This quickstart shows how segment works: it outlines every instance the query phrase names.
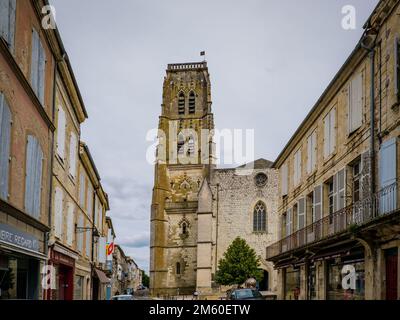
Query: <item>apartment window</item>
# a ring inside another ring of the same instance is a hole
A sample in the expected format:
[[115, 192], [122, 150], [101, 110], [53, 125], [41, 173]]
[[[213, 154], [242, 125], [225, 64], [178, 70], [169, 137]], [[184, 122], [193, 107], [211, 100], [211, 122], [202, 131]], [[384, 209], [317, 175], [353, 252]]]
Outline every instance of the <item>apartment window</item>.
[[194, 92], [191, 92], [189, 96], [189, 114], [194, 114], [195, 112], [195, 96]]
[[349, 86], [348, 117], [348, 122], [349, 134], [356, 130], [362, 125], [363, 101], [363, 88], [362, 84], [363, 82], [363, 77], [362, 73], [357, 73], [351, 81]]
[[61, 188], [56, 186], [55, 190], [54, 205], [54, 228], [55, 236], [58, 238], [62, 238], [62, 230], [63, 210], [63, 192]]
[[317, 140], [316, 131], [315, 131], [308, 137], [307, 142], [307, 173], [310, 174], [314, 171], [316, 167], [317, 155]]
[[362, 162], [358, 161], [352, 166], [353, 180], [353, 202], [356, 202], [360, 200], [360, 189], [361, 169], [361, 163]]
[[73, 242], [74, 226], [74, 206], [72, 203], [68, 203], [67, 208], [67, 236], [66, 240], [68, 245], [71, 246], [72, 246]]
[[306, 221], [306, 213], [305, 198], [300, 198], [297, 204], [297, 230], [299, 230], [305, 227]]
[[181, 274], [181, 265], [178, 261], [176, 264], [176, 274], [179, 275]]
[[70, 155], [69, 164], [69, 172], [72, 178], [75, 178], [76, 174], [77, 160], [77, 147], [78, 149], [77, 142], [77, 138], [75, 133], [71, 133], [70, 138], [70, 148], [69, 157]]
[[282, 196], [286, 196], [288, 193], [288, 168], [287, 164], [283, 164], [281, 168], [281, 189]]
[[184, 115], [185, 113], [185, 96], [183, 92], [180, 92], [178, 99], [178, 114], [180, 115]]
[[254, 209], [253, 216], [253, 232], [265, 232], [266, 230], [266, 208], [264, 203], [260, 201], [256, 205]]
[[45, 75], [45, 71], [46, 57], [44, 49], [38, 33], [34, 28], [32, 34], [32, 41], [31, 64], [31, 84], [33, 89], [42, 105], [44, 105], [44, 97]]
[[26, 167], [25, 186], [25, 208], [26, 212], [38, 220], [40, 216], [41, 204], [42, 178], [43, 153], [38, 140], [33, 136], [29, 135], [27, 139]]
[[0, 198], [4, 200], [8, 200], [9, 174], [10, 153], [11, 139], [11, 127], [12, 123], [11, 112], [4, 95], [0, 91]]
[[57, 148], [57, 153], [62, 160], [64, 160], [65, 155], [65, 144], [66, 124], [66, 120], [65, 113], [64, 109], [60, 106], [59, 105], [58, 111], [57, 132], [57, 145], [56, 150]]
[[286, 214], [286, 236], [288, 236], [292, 234], [292, 209], [289, 209]]
[[336, 144], [336, 137], [335, 122], [335, 118], [336, 108], [332, 108], [330, 112], [328, 113], [324, 119], [324, 157], [326, 158], [328, 157], [334, 152]]
[[86, 209], [86, 181], [85, 176], [83, 172], [81, 172], [80, 177], [80, 204], [83, 209]]
[[[83, 251], [83, 236], [84, 231], [82, 230], [77, 230], [77, 248], [80, 253], [84, 252]], [[84, 228], [84, 221], [83, 216], [84, 215], [80, 214], [79, 215], [77, 226], [79, 228]]]
[[299, 185], [301, 180], [301, 149], [300, 149], [295, 153], [294, 158], [294, 185], [295, 187]]
[[0, 35], [7, 43], [10, 49], [14, 49], [15, 22], [16, 18], [16, 0], [0, 0]]

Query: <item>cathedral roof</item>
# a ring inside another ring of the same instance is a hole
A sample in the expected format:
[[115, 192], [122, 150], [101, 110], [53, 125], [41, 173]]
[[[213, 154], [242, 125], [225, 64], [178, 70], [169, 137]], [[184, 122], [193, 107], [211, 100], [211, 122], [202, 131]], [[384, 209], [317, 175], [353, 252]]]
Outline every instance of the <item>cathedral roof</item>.
[[260, 169], [271, 168], [274, 162], [261, 158], [251, 162], [240, 166], [237, 168], [243, 168], [247, 166], [251, 166], [255, 169]]

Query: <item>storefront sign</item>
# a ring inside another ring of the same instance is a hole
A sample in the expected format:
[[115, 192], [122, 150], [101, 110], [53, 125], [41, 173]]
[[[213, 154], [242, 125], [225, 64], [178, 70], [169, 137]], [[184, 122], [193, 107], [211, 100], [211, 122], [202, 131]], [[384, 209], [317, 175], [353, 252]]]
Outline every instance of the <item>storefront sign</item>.
[[0, 224], [0, 240], [2, 241], [22, 248], [39, 252], [39, 243], [38, 239], [34, 236], [25, 232], [20, 231], [14, 227], [4, 224]]

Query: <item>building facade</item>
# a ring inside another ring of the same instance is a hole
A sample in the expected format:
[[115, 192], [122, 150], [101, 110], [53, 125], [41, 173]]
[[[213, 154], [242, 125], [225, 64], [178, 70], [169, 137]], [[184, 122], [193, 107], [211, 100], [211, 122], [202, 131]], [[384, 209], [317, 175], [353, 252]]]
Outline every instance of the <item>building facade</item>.
[[399, 1], [381, 0], [365, 25], [365, 33], [350, 56], [277, 158], [274, 165], [280, 172], [278, 211], [279, 221], [278, 228], [280, 241], [266, 247], [267, 260], [273, 263], [278, 272], [278, 295], [280, 299], [330, 299], [334, 300], [353, 299], [399, 299], [399, 238], [400, 225], [398, 184], [399, 170], [399, 107], [400, 77], [399, 34], [400, 30]]
[[260, 268], [264, 270], [265, 279], [261, 285], [266, 290], [273, 289], [275, 281], [272, 264], [265, 261], [265, 244], [277, 241], [271, 226], [276, 226], [274, 213], [277, 202], [277, 171], [271, 167], [271, 162], [261, 159], [242, 168], [226, 169], [217, 169], [215, 165], [215, 148], [213, 138], [214, 121], [211, 106], [211, 85], [206, 61], [197, 63], [169, 64], [164, 78], [162, 111], [159, 122], [159, 141], [155, 171], [155, 179], [151, 212], [151, 229], [150, 290], [152, 295], [168, 295], [191, 294], [196, 290], [205, 295], [219, 293], [221, 289], [214, 281], [214, 276], [217, 269], [219, 260], [235, 237], [239, 236], [245, 239], [261, 258], [262, 262]]

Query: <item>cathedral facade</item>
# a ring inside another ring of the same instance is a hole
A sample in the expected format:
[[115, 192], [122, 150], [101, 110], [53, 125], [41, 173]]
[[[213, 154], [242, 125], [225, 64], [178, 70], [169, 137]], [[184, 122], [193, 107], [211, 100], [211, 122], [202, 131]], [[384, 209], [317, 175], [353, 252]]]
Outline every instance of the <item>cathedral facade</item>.
[[265, 260], [265, 247], [278, 240], [277, 219], [278, 172], [273, 168], [270, 161], [260, 159], [244, 166], [228, 169], [220, 169], [215, 166], [214, 123], [212, 110], [210, 79], [206, 62], [168, 65], [163, 86], [162, 110], [159, 122], [159, 142], [156, 162], [151, 214], [150, 291], [154, 295], [168, 295], [191, 294], [196, 290], [205, 295], [220, 292], [221, 288], [214, 280], [219, 261], [228, 247], [236, 237], [244, 238], [260, 257], [260, 267], [264, 272], [264, 278], [259, 285], [261, 290], [276, 291], [276, 277], [273, 265]]

